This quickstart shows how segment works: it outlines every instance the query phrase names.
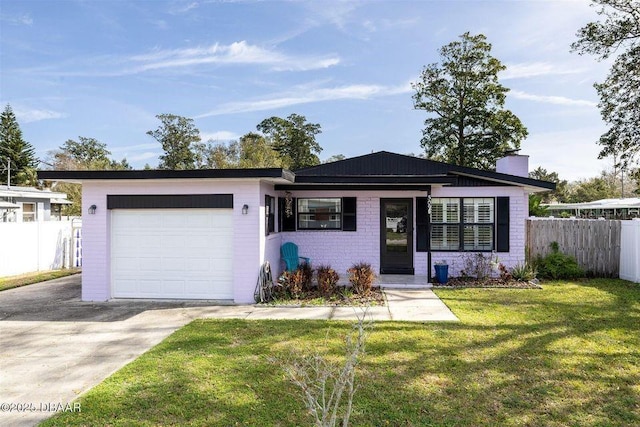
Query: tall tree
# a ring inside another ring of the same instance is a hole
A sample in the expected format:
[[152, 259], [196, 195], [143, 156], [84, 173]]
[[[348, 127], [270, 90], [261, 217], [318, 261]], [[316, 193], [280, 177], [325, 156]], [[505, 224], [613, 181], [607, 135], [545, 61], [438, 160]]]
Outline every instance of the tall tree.
[[326, 159], [321, 162], [324, 164], [334, 162], [346, 159], [345, 155], [341, 154], [335, 154], [337, 155], [333, 155]]
[[[49, 153], [49, 161], [47, 162], [54, 170], [127, 170], [132, 168], [125, 158], [118, 162], [110, 158], [111, 152], [107, 149], [107, 145], [94, 138], [79, 136], [77, 141], [72, 139], [68, 140], [56, 150]], [[55, 184], [55, 191], [66, 193], [68, 200], [72, 202], [72, 205], [65, 206], [63, 209], [63, 215], [77, 216], [81, 214], [81, 206], [82, 196], [81, 185], [72, 183], [61, 182]]]
[[155, 130], [146, 133], [156, 139], [162, 146], [164, 154], [160, 156], [160, 169], [172, 169], [177, 170], [192, 169], [196, 169], [196, 146], [201, 140], [200, 133], [194, 124], [193, 119], [171, 114], [162, 114], [155, 116], [161, 121], [161, 125]]
[[568, 197], [568, 180], [561, 180], [557, 172], [548, 172], [545, 168], [539, 167], [529, 172], [529, 177], [534, 179], [557, 183], [556, 184], [556, 190], [542, 193], [538, 195], [542, 203], [558, 202], [561, 203], [566, 202]]
[[600, 176], [587, 179], [579, 180], [571, 184], [568, 200], [569, 203], [575, 203], [586, 202], [617, 197], [616, 191], [610, 180], [609, 180], [604, 176]]
[[634, 164], [640, 152], [640, 0], [591, 0], [600, 7], [597, 12], [604, 20], [589, 23], [577, 32], [578, 40], [571, 45], [572, 49], [580, 54], [591, 54], [602, 60], [617, 55], [605, 81], [594, 85], [600, 99], [599, 106], [602, 118], [609, 127], [606, 133], [602, 135], [598, 143], [602, 146], [599, 158], [610, 156], [617, 158], [617, 166], [624, 168]]
[[[79, 136], [77, 141], [69, 138], [58, 150], [51, 152], [53, 168], [57, 170], [97, 170], [120, 169], [117, 162], [110, 159], [111, 152], [106, 149], [107, 145], [94, 138]], [[126, 159], [122, 161], [126, 164]], [[127, 167], [122, 168], [127, 170]]]
[[518, 118], [510, 111], [504, 108], [505, 98], [509, 90], [498, 82], [498, 73], [506, 68], [499, 60], [491, 56], [491, 46], [484, 35], [472, 35], [467, 32], [460, 36], [460, 40], [454, 41], [444, 46], [439, 50], [441, 62], [425, 66], [418, 81], [412, 84], [415, 94], [413, 95], [414, 107], [431, 113], [425, 122], [421, 144], [429, 158], [459, 165], [484, 169], [493, 169], [498, 158], [502, 157], [506, 150], [519, 148], [521, 142], [527, 135], [527, 130]]
[[4, 183], [8, 183], [8, 179], [9, 169], [11, 172], [11, 184], [20, 185], [36, 185], [37, 181], [35, 173], [35, 169], [39, 162], [35, 156], [35, 150], [33, 146], [23, 139], [22, 132], [11, 107], [8, 103], [0, 116], [0, 182]]
[[232, 141], [228, 144], [219, 143], [214, 144], [210, 141], [205, 144], [198, 144], [196, 151], [197, 153], [197, 159], [196, 164], [197, 168], [214, 168], [218, 169], [233, 168], [258, 168], [281, 167], [283, 162], [279, 155], [262, 135], [253, 132], [249, 132], [236, 141]]
[[279, 153], [283, 161], [283, 166], [293, 170], [313, 166], [320, 164], [318, 154], [323, 150], [315, 138], [316, 135], [321, 133], [321, 125], [306, 122], [306, 117], [295, 113], [290, 115], [285, 119], [274, 116], [264, 120], [257, 125], [257, 129], [268, 137], [275, 151]]

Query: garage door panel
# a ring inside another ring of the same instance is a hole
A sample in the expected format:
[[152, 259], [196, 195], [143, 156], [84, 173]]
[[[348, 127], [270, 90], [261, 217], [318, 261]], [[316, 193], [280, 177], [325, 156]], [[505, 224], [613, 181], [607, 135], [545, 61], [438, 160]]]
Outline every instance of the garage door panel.
[[121, 272], [135, 272], [141, 269], [141, 263], [139, 259], [127, 257], [119, 257], [111, 260], [113, 261], [115, 269]]
[[189, 272], [198, 274], [201, 273], [213, 273], [213, 264], [212, 259], [208, 258], [192, 258], [187, 261], [187, 268]]
[[141, 210], [112, 210], [111, 232], [112, 292], [114, 297], [133, 298], [213, 299], [233, 299], [232, 276], [233, 224], [232, 211], [227, 209], [145, 209]]

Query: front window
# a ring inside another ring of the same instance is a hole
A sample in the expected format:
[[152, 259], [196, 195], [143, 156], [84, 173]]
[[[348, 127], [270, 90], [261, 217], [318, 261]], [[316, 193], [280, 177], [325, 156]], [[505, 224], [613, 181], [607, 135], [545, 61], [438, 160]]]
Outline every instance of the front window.
[[490, 251], [494, 249], [494, 225], [495, 221], [494, 208], [494, 198], [433, 198], [432, 203], [431, 226], [431, 250], [471, 251]]
[[298, 229], [304, 230], [305, 229], [323, 229], [340, 230], [342, 226], [341, 222], [342, 212], [342, 199], [338, 198], [299, 198], [297, 201]]
[[34, 222], [36, 219], [36, 204], [34, 203], [23, 203], [22, 209], [23, 213], [23, 222]]

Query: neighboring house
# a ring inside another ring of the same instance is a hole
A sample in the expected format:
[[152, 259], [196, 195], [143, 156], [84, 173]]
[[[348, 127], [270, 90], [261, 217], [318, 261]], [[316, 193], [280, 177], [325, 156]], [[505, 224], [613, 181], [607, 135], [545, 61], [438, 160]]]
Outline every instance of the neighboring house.
[[298, 244], [300, 254], [311, 258], [314, 265], [329, 264], [343, 275], [353, 262], [368, 261], [378, 273], [433, 275], [432, 263], [445, 259], [454, 263], [464, 251], [496, 253], [502, 263], [511, 266], [524, 260], [525, 219], [528, 215], [528, 193], [553, 190], [556, 184], [528, 178], [528, 157], [514, 155], [498, 160], [496, 173], [386, 152], [380, 152], [291, 172], [279, 168], [176, 171], [160, 170], [121, 171], [42, 171], [38, 173], [40, 179], [83, 183], [83, 267], [82, 300], [100, 300], [116, 298], [172, 298], [233, 300], [238, 303], [252, 302], [261, 264], [268, 260], [277, 274], [281, 271], [280, 246], [289, 241]]
[[72, 203], [67, 200], [67, 195], [63, 193], [52, 192], [48, 190], [41, 190], [32, 187], [6, 186], [0, 186], [0, 222], [38, 222], [56, 220], [61, 220], [61, 206]]
[[576, 203], [563, 203], [545, 204], [550, 215], [573, 216], [578, 218], [591, 219], [599, 218], [629, 220], [627, 219], [640, 218], [640, 198], [621, 198], [619, 199], [605, 199], [588, 202]]

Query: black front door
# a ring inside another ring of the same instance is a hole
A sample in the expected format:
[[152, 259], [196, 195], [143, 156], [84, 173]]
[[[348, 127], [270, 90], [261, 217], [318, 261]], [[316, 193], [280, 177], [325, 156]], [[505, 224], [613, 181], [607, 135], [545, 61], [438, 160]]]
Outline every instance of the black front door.
[[380, 244], [381, 252], [381, 274], [414, 274], [413, 257], [413, 199], [381, 199], [381, 225], [380, 232], [381, 240]]

